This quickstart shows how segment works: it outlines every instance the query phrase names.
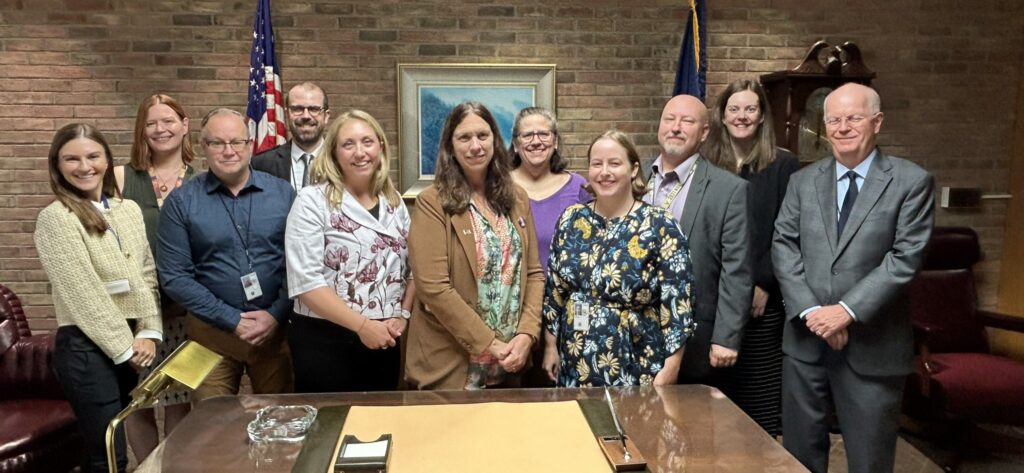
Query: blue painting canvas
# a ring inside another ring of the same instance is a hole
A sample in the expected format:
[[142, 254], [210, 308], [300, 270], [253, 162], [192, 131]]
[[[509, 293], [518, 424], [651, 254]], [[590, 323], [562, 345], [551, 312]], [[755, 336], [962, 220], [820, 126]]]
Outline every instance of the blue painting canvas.
[[420, 177], [432, 177], [435, 171], [437, 152], [441, 133], [448, 114], [457, 104], [470, 100], [475, 100], [484, 104], [495, 117], [506, 146], [509, 142], [516, 113], [523, 108], [535, 106], [535, 86], [464, 85], [456, 86], [434, 85], [418, 87], [419, 95], [418, 99], [420, 123], [419, 137]]

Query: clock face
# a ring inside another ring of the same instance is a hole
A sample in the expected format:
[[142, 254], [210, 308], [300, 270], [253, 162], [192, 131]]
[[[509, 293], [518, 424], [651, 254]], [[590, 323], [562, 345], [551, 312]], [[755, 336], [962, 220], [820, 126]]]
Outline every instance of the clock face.
[[832, 149], [827, 137], [824, 122], [824, 101], [826, 97], [834, 89], [827, 87], [822, 87], [811, 93], [805, 105], [805, 109], [799, 124], [798, 145], [799, 157], [802, 162], [815, 161], [821, 158], [832, 155]]

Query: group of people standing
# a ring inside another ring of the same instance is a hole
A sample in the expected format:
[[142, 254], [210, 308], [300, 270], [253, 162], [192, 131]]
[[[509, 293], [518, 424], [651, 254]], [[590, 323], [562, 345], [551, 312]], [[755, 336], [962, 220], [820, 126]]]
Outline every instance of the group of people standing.
[[[902, 368], [861, 370], [852, 347], [883, 343], [857, 340], [883, 329], [868, 327], [891, 302], [866, 302], [870, 289], [898, 299], [899, 290], [916, 268], [921, 232], [932, 223], [921, 193], [931, 194], [930, 182], [906, 161], [878, 155], [873, 142], [882, 120], [876, 93], [863, 86], [843, 86], [826, 103], [826, 122], [837, 155], [817, 166], [826, 174], [847, 163], [871, 180], [896, 165], [918, 179], [916, 215], [905, 217], [900, 195], [881, 200], [888, 213], [873, 217], [900, 227], [895, 230], [872, 230], [865, 243], [834, 227], [862, 225], [869, 208], [852, 204], [848, 183], [830, 209], [834, 216], [826, 248], [890, 244], [901, 252], [875, 250], [867, 261], [835, 266], [800, 241], [812, 223], [802, 207], [807, 179], [814, 179], [821, 198], [834, 200], [843, 183], [800, 168], [795, 156], [776, 147], [765, 94], [756, 81], [731, 83], [710, 111], [695, 97], [677, 95], [666, 103], [658, 126], [659, 157], [645, 167], [629, 135], [611, 129], [594, 139], [587, 150], [587, 178], [567, 171], [554, 113], [530, 107], [517, 114], [508, 147], [491, 112], [479, 102], [462, 102], [450, 112], [442, 129], [434, 183], [419, 194], [411, 214], [390, 178], [391, 148], [376, 118], [354, 109], [333, 118], [323, 89], [309, 82], [292, 87], [286, 100], [290, 141], [252, 158], [252, 140], [242, 114], [221, 107], [205, 115], [199, 136], [210, 172], [195, 175], [188, 119], [175, 100], [160, 94], [146, 99], [139, 109], [130, 163], [116, 168], [104, 137], [92, 126], [72, 123], [57, 132], [49, 154], [50, 182], [58, 200], [39, 213], [35, 240], [51, 284], [58, 321], [56, 366], [88, 444], [89, 471], [106, 471], [102, 432], [141, 376], [187, 336], [225, 357], [194, 395], [195, 400], [237, 392], [244, 372], [256, 393], [395, 390], [404, 382], [412, 389], [480, 389], [502, 387], [711, 384], [721, 389], [772, 435], [785, 432], [786, 446], [816, 472], [818, 467], [828, 391], [845, 390], [850, 380], [833, 380], [835, 366], [849, 361], [849, 379], [878, 381], [873, 406], [832, 393], [844, 433], [883, 426], [884, 430], [852, 441], [871, 456], [886, 448], [894, 378]], [[134, 450], [143, 457], [157, 442], [151, 412], [127, 425]], [[167, 431], [187, 412], [188, 396], [177, 392], [168, 397]], [[830, 276], [855, 286], [854, 294], [827, 287]], [[900, 259], [899, 274], [884, 280], [890, 257]], [[880, 171], [860, 165], [865, 156], [887, 166]], [[913, 216], [918, 233], [908, 237], [901, 228]], [[855, 285], [868, 271], [878, 286]], [[887, 192], [870, 180], [862, 192]], [[784, 383], [788, 388], [785, 415], [780, 415]], [[870, 471], [887, 460], [870, 459]], [[844, 322], [834, 309], [849, 311]]]

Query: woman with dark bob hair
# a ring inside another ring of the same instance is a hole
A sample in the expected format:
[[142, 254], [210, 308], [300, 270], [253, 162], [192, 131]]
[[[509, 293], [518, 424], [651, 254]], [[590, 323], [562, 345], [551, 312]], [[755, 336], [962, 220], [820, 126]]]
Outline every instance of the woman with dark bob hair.
[[[131, 401], [130, 392], [138, 380], [137, 371], [151, 365], [162, 334], [155, 268], [139, 206], [133, 201], [122, 198], [115, 184], [112, 156], [107, 142], [99, 131], [87, 124], [68, 124], [55, 133], [49, 153], [49, 181], [57, 200], [42, 210], [37, 217], [34, 239], [42, 265], [50, 281], [58, 328], [55, 339], [55, 369], [62, 388], [73, 407], [85, 445], [86, 455], [83, 471], [108, 472], [105, 444], [106, 425]], [[123, 433], [120, 429], [116, 438], [118, 471], [125, 471], [127, 459]]]
[[666, 210], [643, 203], [642, 198], [646, 191], [639, 156], [631, 140], [622, 132], [612, 130], [604, 133], [592, 142], [588, 151], [589, 184], [586, 188], [596, 197], [591, 204], [569, 206], [558, 222], [552, 248], [544, 297], [545, 351], [543, 366], [557, 385], [567, 387], [651, 385], [670, 385], [676, 382], [685, 344], [693, 330], [690, 296], [692, 279], [687, 241], [676, 221]]
[[530, 350], [540, 332], [540, 308], [544, 276], [539, 264], [533, 220], [526, 192], [514, 184], [509, 174], [509, 159], [496, 122], [489, 110], [479, 102], [465, 102], [457, 105], [447, 117], [441, 136], [434, 184], [418, 194], [409, 237], [410, 261], [417, 292], [407, 337], [406, 379], [414, 389], [478, 389], [519, 385], [519, 373], [529, 365]]
[[721, 373], [719, 388], [771, 435], [781, 434], [781, 386], [784, 309], [781, 291], [773, 274], [771, 252], [774, 224], [787, 189], [790, 176], [799, 169], [799, 161], [791, 152], [775, 146], [771, 115], [764, 90], [756, 80], [740, 80], [729, 84], [719, 97], [711, 111], [710, 130], [701, 154], [712, 163], [737, 174], [749, 182], [749, 207], [751, 211], [752, 252], [755, 263], [755, 285], [750, 319], [746, 326], [737, 364]]

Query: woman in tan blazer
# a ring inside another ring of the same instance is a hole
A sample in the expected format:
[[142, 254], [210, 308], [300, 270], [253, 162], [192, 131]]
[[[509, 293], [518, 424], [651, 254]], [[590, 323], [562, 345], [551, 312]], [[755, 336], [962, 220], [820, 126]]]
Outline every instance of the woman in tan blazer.
[[435, 183], [418, 195], [409, 237], [410, 261], [417, 289], [416, 299], [407, 337], [406, 379], [416, 389], [475, 389], [518, 386], [519, 374], [528, 364], [530, 351], [540, 332], [540, 309], [544, 280], [538, 257], [536, 238], [528, 197], [511, 179], [506, 148], [492, 114], [479, 102], [465, 102], [455, 107], [446, 120], [439, 145]]

